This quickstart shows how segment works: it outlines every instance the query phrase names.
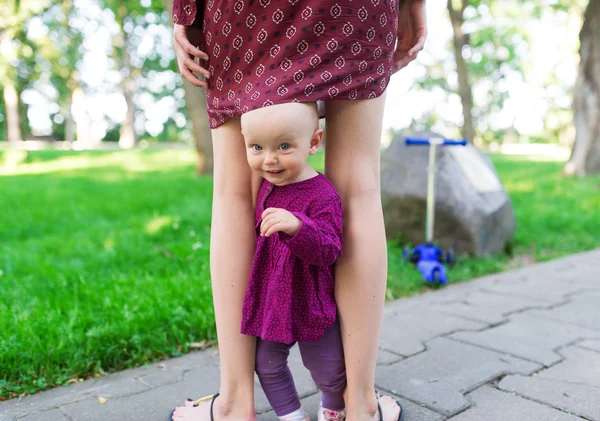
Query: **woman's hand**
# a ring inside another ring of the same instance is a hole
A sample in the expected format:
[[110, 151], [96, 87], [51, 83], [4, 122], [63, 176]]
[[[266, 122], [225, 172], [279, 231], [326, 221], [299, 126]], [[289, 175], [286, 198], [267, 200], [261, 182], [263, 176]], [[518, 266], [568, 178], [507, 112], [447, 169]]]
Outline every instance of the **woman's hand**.
[[278, 208], [268, 208], [263, 212], [260, 230], [261, 236], [265, 236], [268, 237], [276, 232], [283, 232], [293, 237], [298, 231], [302, 223], [299, 219], [290, 212], [284, 209]]
[[193, 45], [199, 45], [202, 41], [202, 31], [200, 27], [186, 26], [175, 24], [173, 34], [173, 43], [179, 70], [182, 76], [196, 86], [203, 87], [208, 87], [207, 82], [201, 79], [192, 72], [201, 73], [206, 79], [210, 78], [210, 73], [198, 63], [202, 60], [208, 61], [208, 55]]
[[400, 0], [398, 34], [398, 41], [396, 49], [394, 53], [394, 73], [406, 66], [415, 59], [419, 51], [423, 49], [427, 34], [425, 0]]

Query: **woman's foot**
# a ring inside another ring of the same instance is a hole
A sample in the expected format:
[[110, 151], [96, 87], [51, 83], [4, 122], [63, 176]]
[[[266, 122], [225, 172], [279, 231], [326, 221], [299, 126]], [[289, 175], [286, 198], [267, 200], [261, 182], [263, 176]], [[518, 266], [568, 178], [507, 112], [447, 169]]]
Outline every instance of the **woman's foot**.
[[318, 421], [345, 421], [345, 410], [338, 410], [340, 411], [328, 409], [321, 406], [319, 406], [318, 413]]
[[[219, 421], [224, 419], [221, 412], [216, 399], [213, 406], [212, 403], [212, 399], [210, 399], [199, 403], [196, 407], [193, 400], [186, 400], [185, 405], [175, 408], [172, 417], [172, 421]], [[236, 419], [239, 421], [256, 421], [256, 414], [251, 414], [250, 416], [243, 418], [234, 418], [226, 417], [229, 419]], [[211, 417], [211, 405], [213, 413]]]
[[[205, 401], [198, 404], [198, 406], [194, 406], [194, 401], [190, 400], [186, 400], [185, 406], [175, 408], [172, 417], [172, 421], [213, 421], [213, 417], [211, 417], [211, 400]], [[213, 406], [213, 415], [216, 419], [216, 414], [214, 414], [216, 411]]]
[[379, 396], [378, 394], [377, 400], [381, 409], [381, 414], [377, 411], [374, 416], [374, 421], [402, 421], [401, 414], [402, 409], [396, 401], [392, 397], [388, 396]]

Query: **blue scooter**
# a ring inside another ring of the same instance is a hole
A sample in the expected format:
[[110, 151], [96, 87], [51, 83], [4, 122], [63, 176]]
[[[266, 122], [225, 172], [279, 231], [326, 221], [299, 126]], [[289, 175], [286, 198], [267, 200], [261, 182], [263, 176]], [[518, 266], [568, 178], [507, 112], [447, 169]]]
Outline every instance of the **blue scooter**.
[[433, 243], [435, 203], [435, 178], [436, 146], [454, 146], [458, 145], [465, 146], [467, 143], [466, 139], [454, 140], [434, 137], [429, 139], [423, 138], [405, 138], [405, 144], [408, 146], [421, 146], [426, 145], [430, 147], [429, 153], [427, 203], [425, 243], [418, 246], [411, 250], [407, 245], [404, 249], [403, 254], [404, 260], [408, 260], [415, 264], [426, 282], [437, 284], [446, 284], [448, 281], [446, 271], [444, 264], [450, 265], [454, 263], [454, 252], [450, 247], [444, 255], [442, 250]]

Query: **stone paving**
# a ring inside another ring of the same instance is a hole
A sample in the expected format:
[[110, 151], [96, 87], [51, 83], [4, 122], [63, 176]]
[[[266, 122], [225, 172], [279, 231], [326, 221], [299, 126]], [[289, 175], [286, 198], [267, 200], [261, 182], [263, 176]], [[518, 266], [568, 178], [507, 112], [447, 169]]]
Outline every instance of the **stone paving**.
[[[553, 421], [600, 420], [600, 253], [600, 249], [475, 280], [388, 304], [385, 310], [376, 381], [379, 390], [396, 396], [406, 410], [406, 421]], [[214, 348], [178, 358], [52, 390], [21, 399], [0, 403], [0, 421], [156, 421], [166, 421], [171, 409], [188, 397], [200, 397], [217, 391], [219, 382], [218, 353]], [[314, 416], [320, 399], [317, 391], [295, 348], [289, 360], [305, 407]], [[256, 381], [257, 392], [256, 405], [260, 421], [277, 421]]]

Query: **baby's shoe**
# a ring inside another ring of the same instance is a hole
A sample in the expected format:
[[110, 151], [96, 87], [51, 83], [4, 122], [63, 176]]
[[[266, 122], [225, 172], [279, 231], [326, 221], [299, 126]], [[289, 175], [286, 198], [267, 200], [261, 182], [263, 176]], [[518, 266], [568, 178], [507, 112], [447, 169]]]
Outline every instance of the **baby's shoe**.
[[345, 421], [345, 410], [343, 409], [338, 411], [324, 408], [319, 404], [318, 415], [318, 421]]

